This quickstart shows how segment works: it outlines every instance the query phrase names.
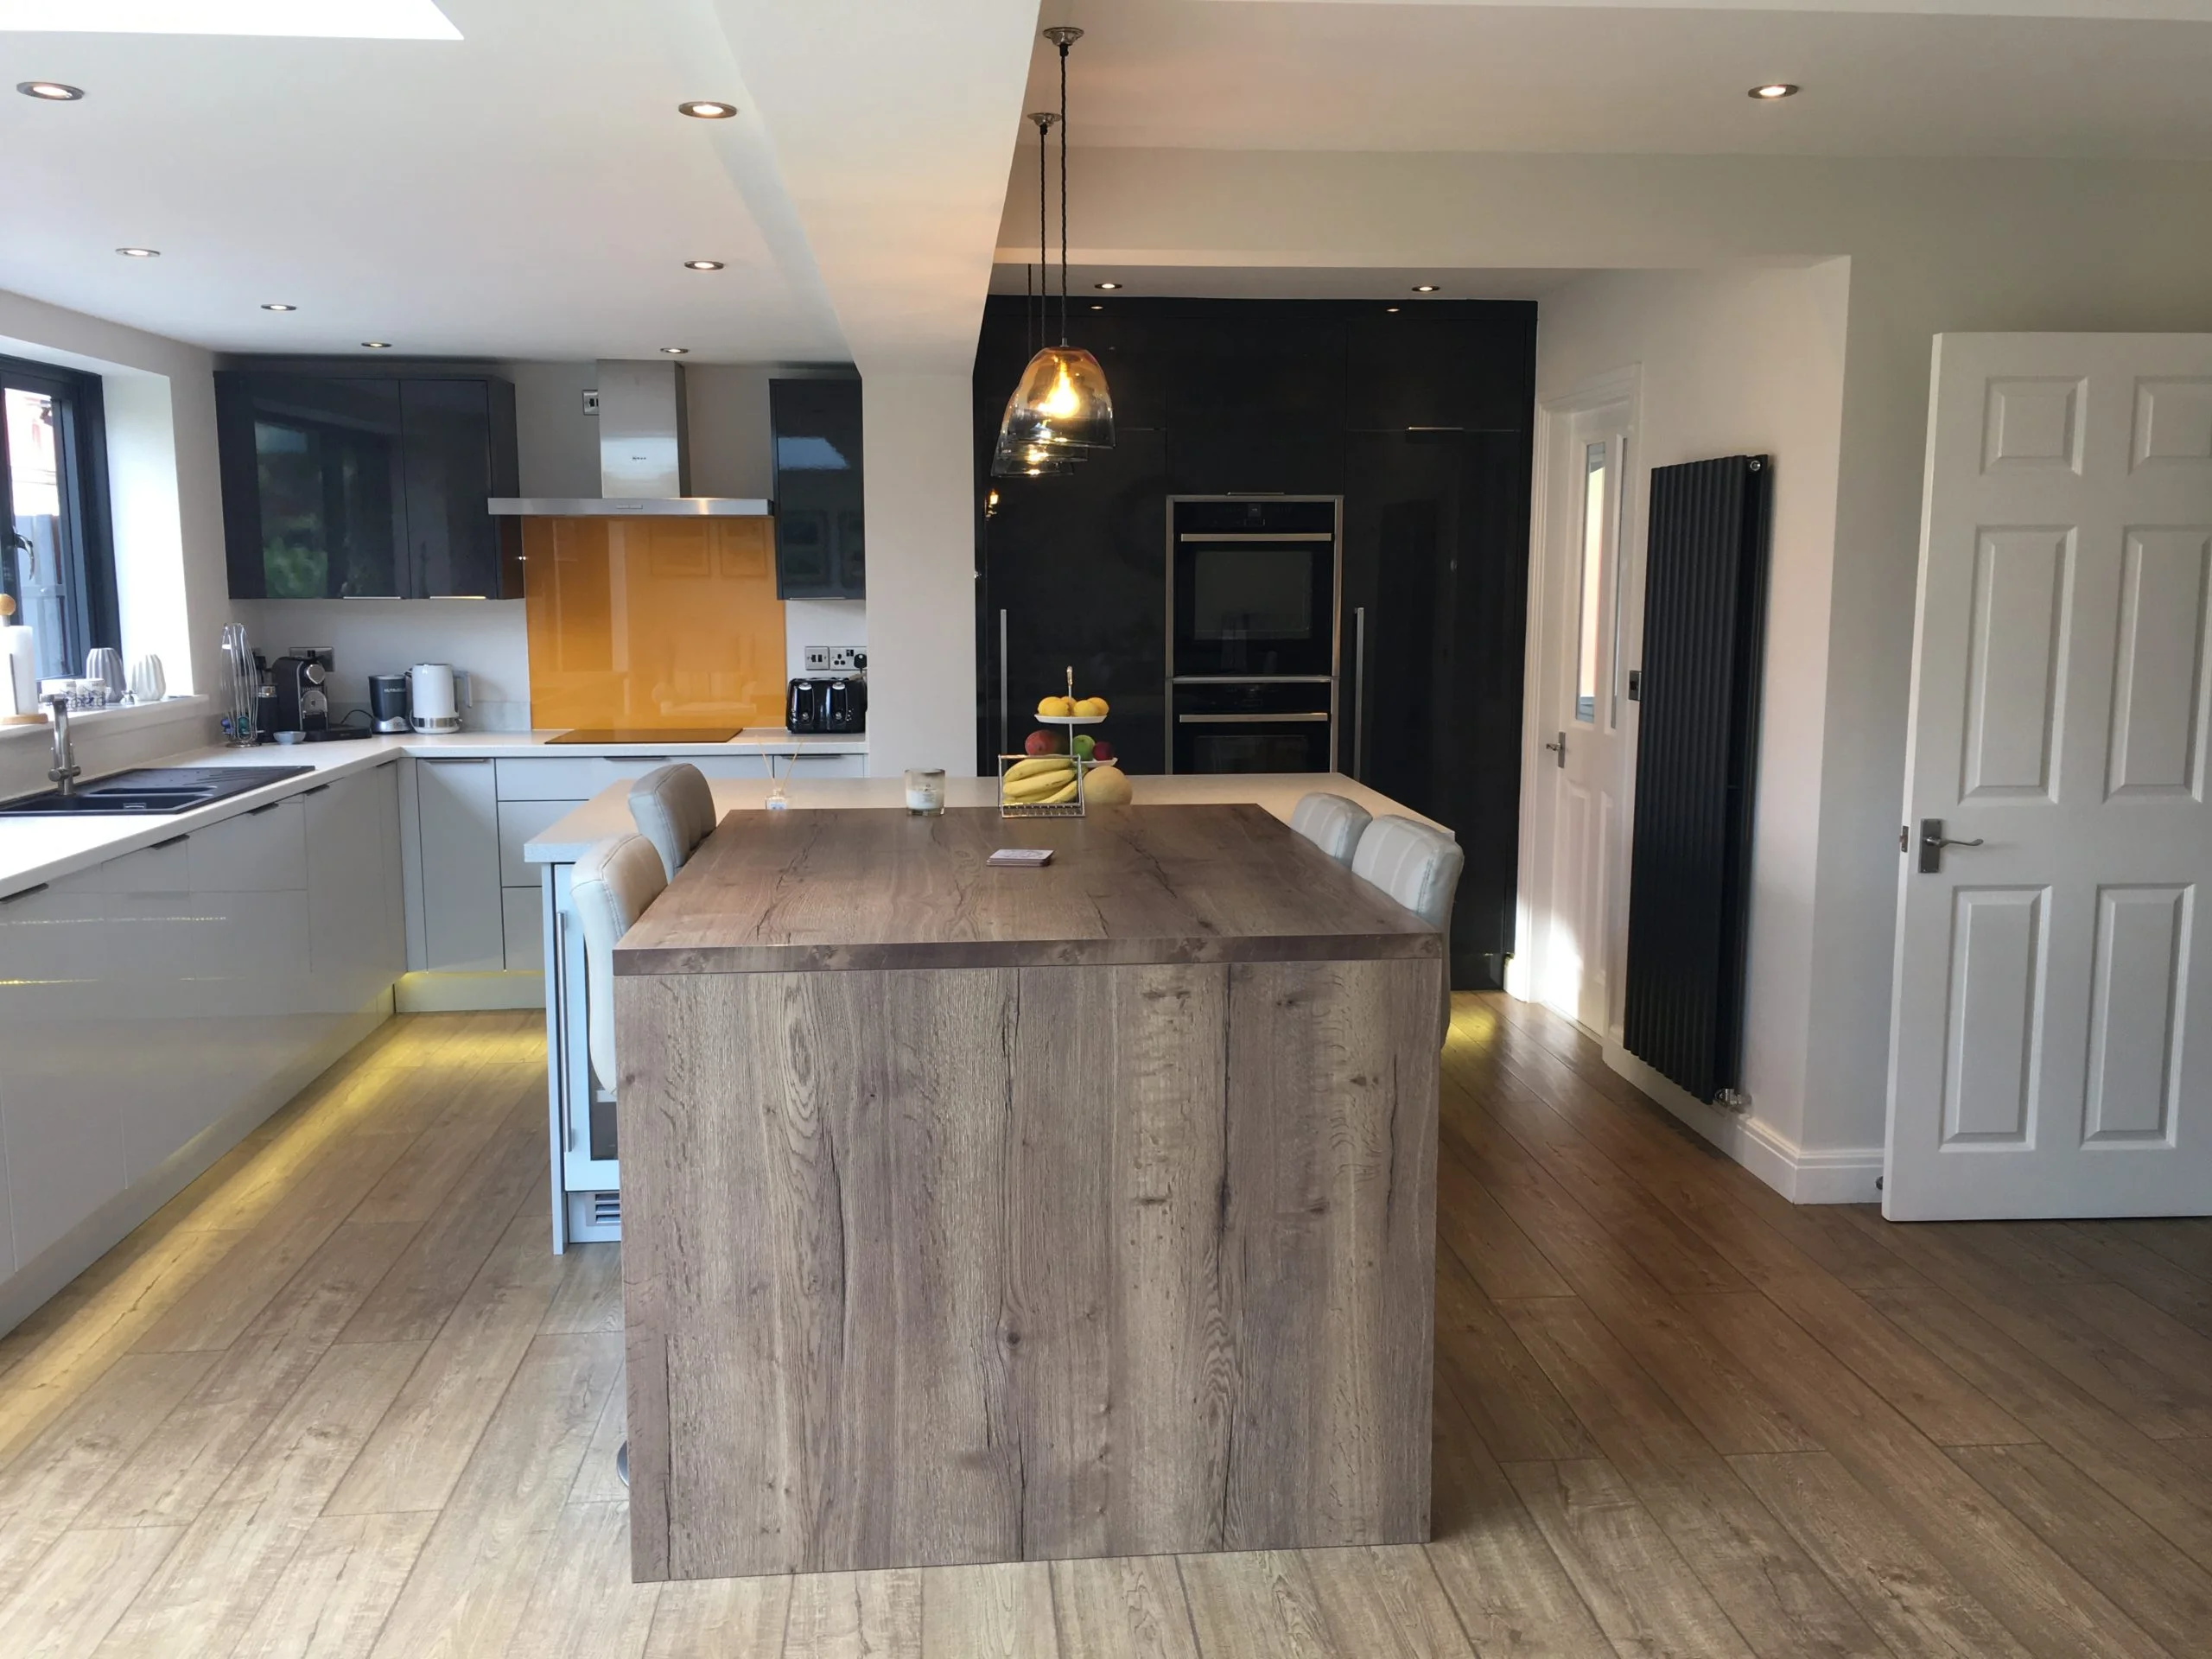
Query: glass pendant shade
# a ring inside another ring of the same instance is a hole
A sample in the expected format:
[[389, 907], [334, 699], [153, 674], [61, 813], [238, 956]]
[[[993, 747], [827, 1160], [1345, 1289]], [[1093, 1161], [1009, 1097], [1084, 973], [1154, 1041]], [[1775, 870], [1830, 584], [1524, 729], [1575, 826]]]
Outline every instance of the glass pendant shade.
[[1038, 444], [1016, 444], [1002, 434], [995, 449], [990, 472], [993, 477], [1063, 476], [1073, 473], [1073, 457]]
[[1112, 399], [1102, 366], [1088, 350], [1061, 345], [1046, 346], [1033, 355], [1008, 404], [1001, 425], [1001, 445], [1036, 446], [1078, 460], [1090, 451], [1111, 448], [1116, 442]]

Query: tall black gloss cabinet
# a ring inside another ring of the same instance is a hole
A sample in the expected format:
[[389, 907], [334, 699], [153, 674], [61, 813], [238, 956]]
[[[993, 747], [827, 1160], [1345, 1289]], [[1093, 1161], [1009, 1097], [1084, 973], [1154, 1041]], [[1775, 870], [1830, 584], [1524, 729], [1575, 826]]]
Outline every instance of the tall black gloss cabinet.
[[1344, 499], [1339, 766], [1376, 790], [1451, 827], [1467, 854], [1452, 929], [1453, 983], [1463, 988], [1497, 987], [1512, 947], [1533, 421], [1535, 305], [1512, 302], [1268, 302], [1121, 299], [1072, 312], [1070, 339], [1099, 356], [1116, 399], [1117, 446], [1061, 478], [991, 479], [988, 466], [1005, 402], [1033, 346], [1033, 328], [1017, 297], [990, 301], [978, 346], [974, 395], [977, 518], [978, 762], [1023, 742], [1037, 697], [1058, 687], [1071, 664], [1080, 687], [1113, 702], [1109, 734], [1131, 773], [1165, 772], [1166, 499], [1173, 494], [1341, 495]]

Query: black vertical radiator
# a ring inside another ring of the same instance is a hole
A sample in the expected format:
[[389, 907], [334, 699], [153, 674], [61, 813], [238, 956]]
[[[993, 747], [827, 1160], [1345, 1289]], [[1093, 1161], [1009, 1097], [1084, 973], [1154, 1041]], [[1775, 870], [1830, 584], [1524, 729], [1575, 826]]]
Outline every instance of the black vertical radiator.
[[1624, 1044], [1630, 1052], [1703, 1102], [1740, 1084], [1753, 831], [1753, 805], [1770, 545], [1772, 467], [1765, 456], [1734, 456], [1653, 470], [1647, 555], [1624, 1007]]

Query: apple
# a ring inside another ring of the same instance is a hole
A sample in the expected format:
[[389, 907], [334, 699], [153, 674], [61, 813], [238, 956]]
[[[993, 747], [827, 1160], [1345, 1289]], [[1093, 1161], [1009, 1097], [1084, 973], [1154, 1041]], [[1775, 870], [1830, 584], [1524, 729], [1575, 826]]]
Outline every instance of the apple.
[[1090, 760], [1093, 758], [1096, 745], [1093, 739], [1089, 734], [1077, 734], [1074, 740], [1074, 753], [1079, 760]]
[[1032, 757], [1065, 753], [1065, 743], [1061, 733], [1039, 728], [1030, 733], [1025, 741], [1025, 753]]
[[1110, 763], [1116, 760], [1116, 754], [1110, 742], [1102, 740], [1092, 741], [1087, 737], [1084, 740], [1090, 745], [1088, 752], [1090, 759], [1101, 763]]

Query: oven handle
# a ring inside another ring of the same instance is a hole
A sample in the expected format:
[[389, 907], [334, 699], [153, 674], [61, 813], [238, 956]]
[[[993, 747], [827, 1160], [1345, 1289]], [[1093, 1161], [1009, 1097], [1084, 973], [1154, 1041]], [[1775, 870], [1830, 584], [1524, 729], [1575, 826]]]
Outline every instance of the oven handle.
[[1262, 713], [1181, 714], [1176, 717], [1179, 724], [1325, 722], [1332, 718], [1326, 711], [1272, 714]]

